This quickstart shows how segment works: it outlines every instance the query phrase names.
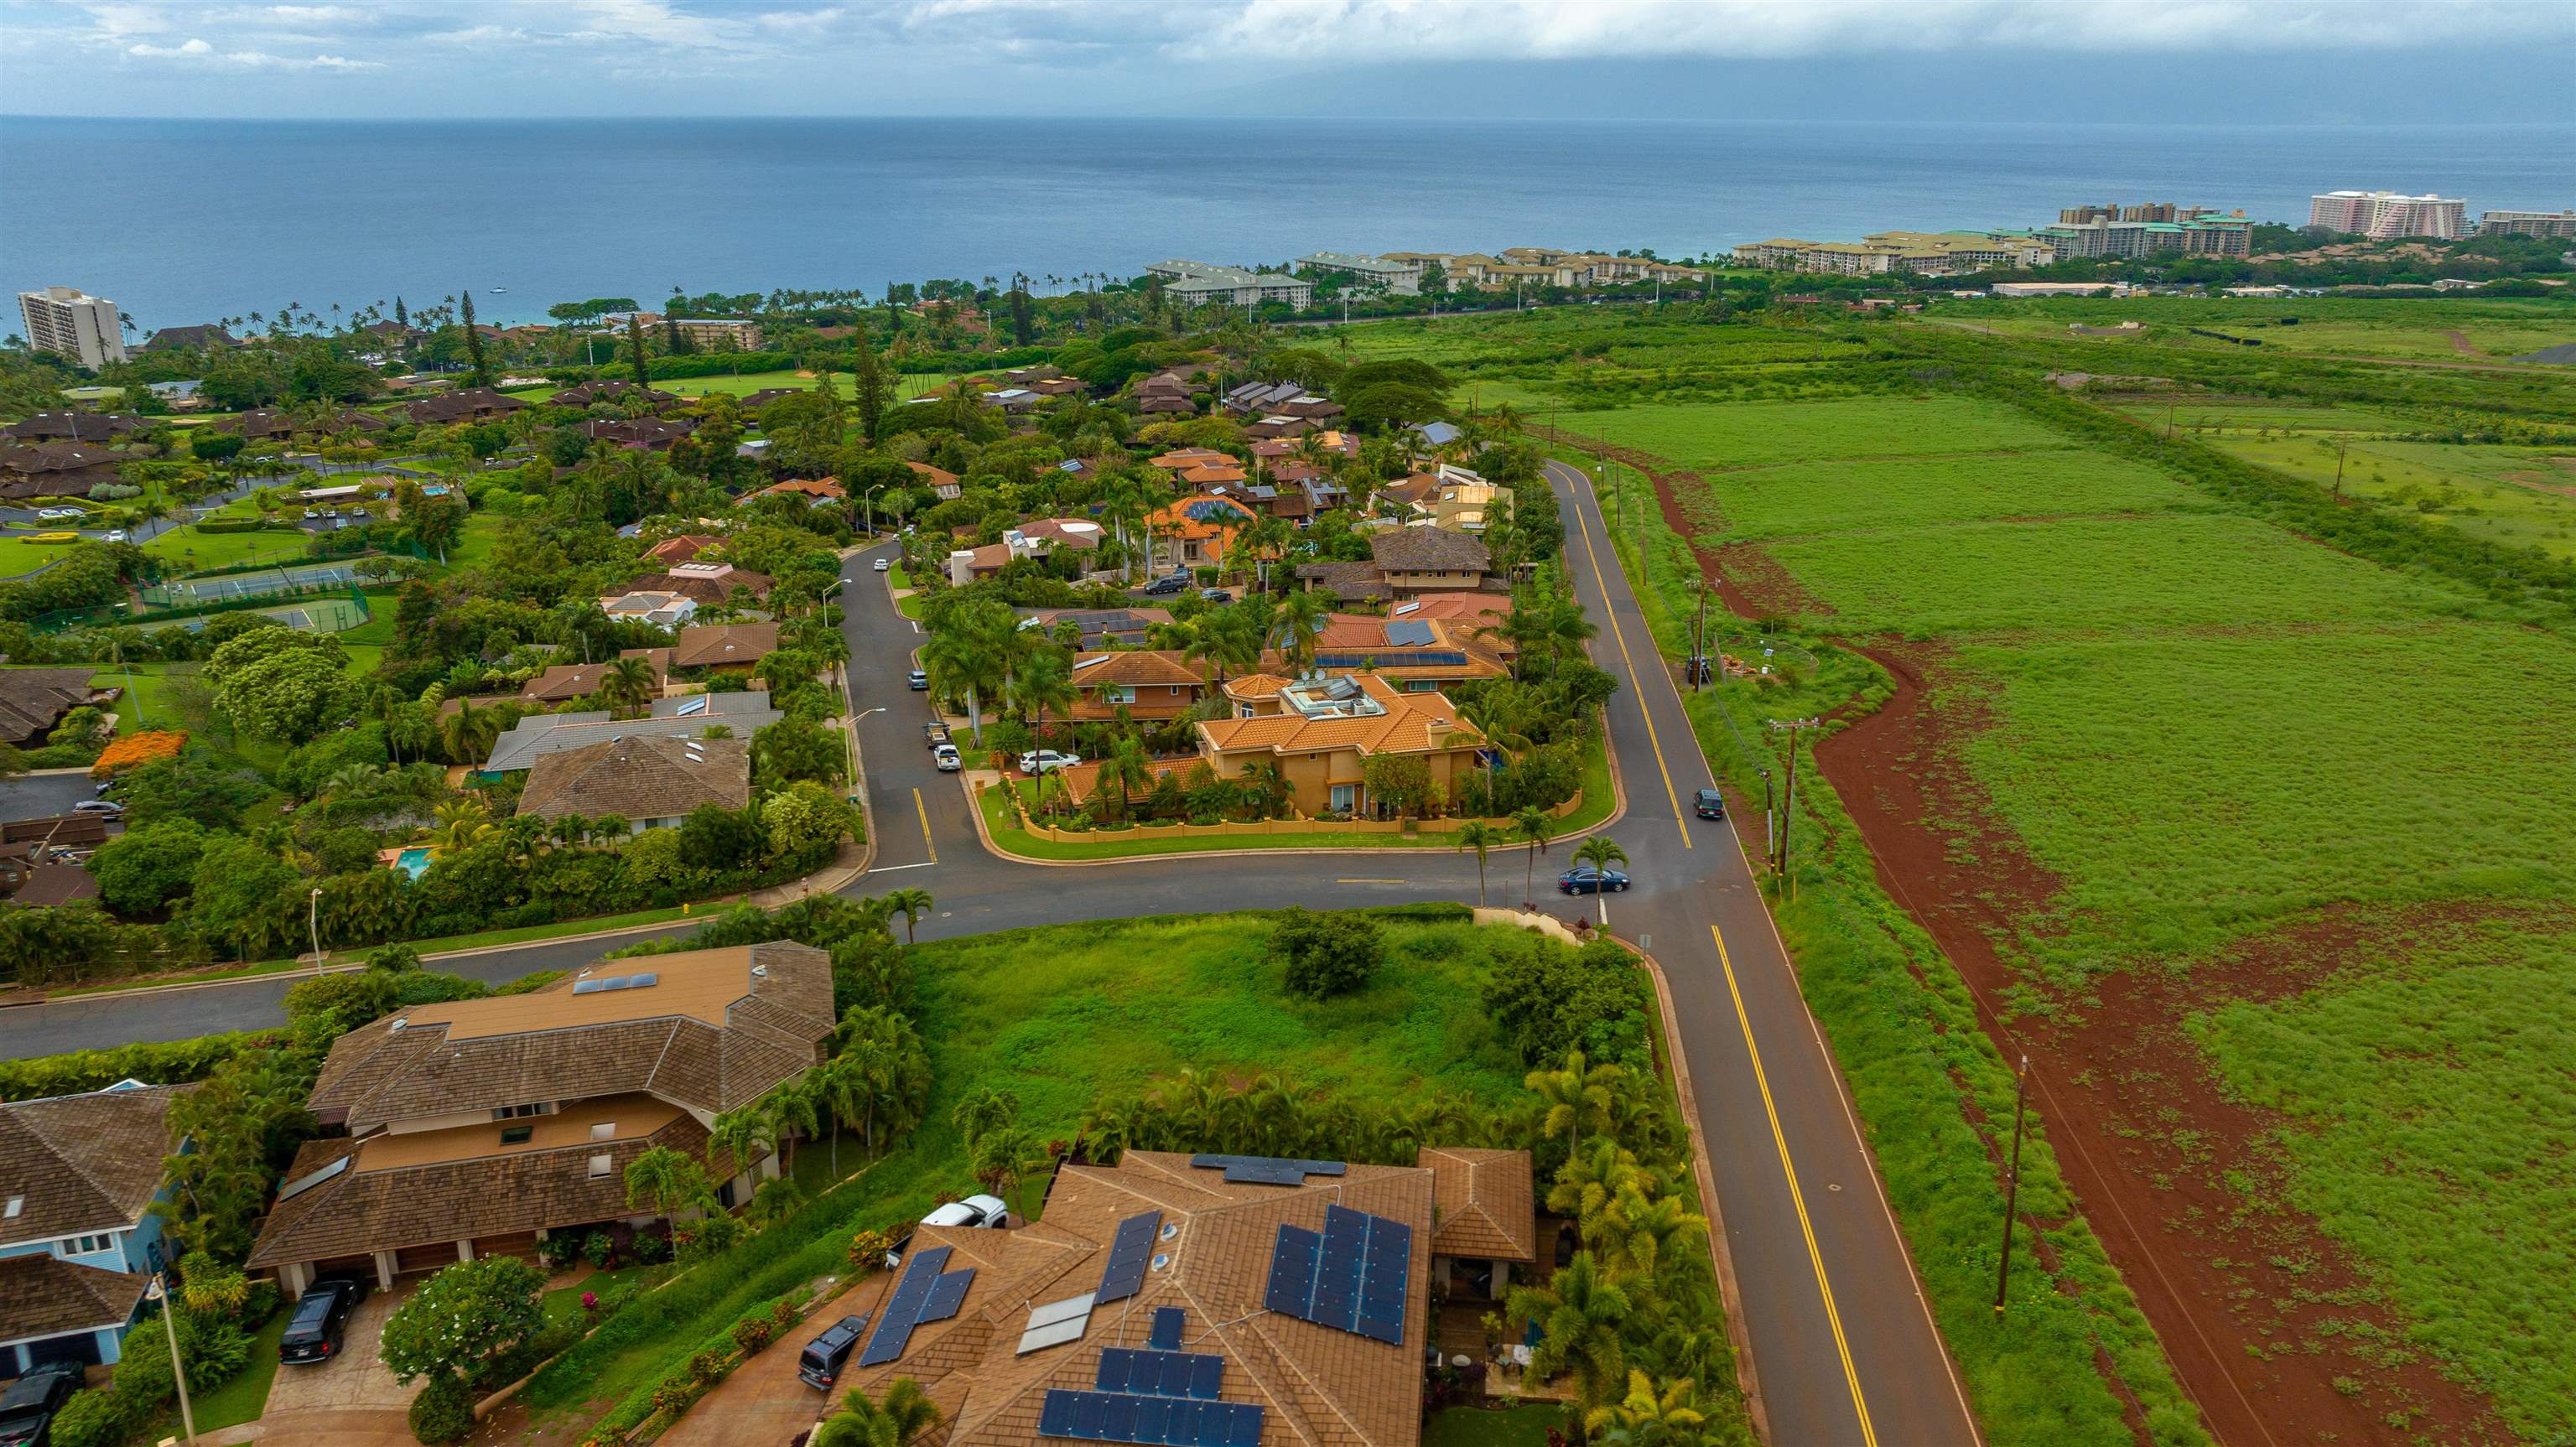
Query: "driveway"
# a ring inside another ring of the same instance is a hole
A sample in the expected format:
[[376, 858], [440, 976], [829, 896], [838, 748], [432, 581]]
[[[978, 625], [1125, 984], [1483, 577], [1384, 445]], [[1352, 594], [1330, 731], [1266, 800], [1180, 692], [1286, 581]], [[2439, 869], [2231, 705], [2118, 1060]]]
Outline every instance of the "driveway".
[[871, 1310], [884, 1293], [888, 1273], [875, 1273], [816, 1308], [798, 1328], [756, 1355], [712, 1391], [657, 1440], [657, 1447], [782, 1447], [839, 1404], [841, 1393], [816, 1391], [797, 1378], [798, 1359], [807, 1342], [844, 1316]]
[[275, 1429], [282, 1415], [306, 1412], [368, 1410], [406, 1411], [416, 1388], [401, 1385], [377, 1357], [382, 1328], [392, 1311], [407, 1295], [413, 1283], [399, 1282], [393, 1290], [373, 1293], [358, 1306], [347, 1327], [342, 1352], [326, 1362], [313, 1365], [280, 1365], [273, 1383], [262, 1419]]

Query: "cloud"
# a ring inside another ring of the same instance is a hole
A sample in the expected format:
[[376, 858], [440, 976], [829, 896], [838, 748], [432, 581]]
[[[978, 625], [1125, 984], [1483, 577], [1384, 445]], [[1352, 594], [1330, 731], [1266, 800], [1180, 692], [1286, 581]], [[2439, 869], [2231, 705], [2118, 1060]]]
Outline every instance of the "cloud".
[[[1733, 0], [1241, 0], [1232, 14], [1172, 44], [1174, 53], [1191, 56], [1329, 52], [1363, 60], [1557, 60], [1583, 58], [1780, 58], [1838, 53], [2006, 48], [2098, 52], [2391, 48], [2425, 43], [2428, 13], [2414, 0], [2178, 0], [2156, 5], [2085, 6], [2053, 0]], [[2453, 0], [2439, 9], [2441, 39], [2453, 42], [2576, 38], [2576, 8], [2558, 0]]]
[[127, 47], [123, 54], [142, 59], [166, 59], [253, 68], [340, 72], [385, 69], [384, 63], [325, 54], [302, 58], [249, 50], [222, 52], [202, 38], [192, 38], [175, 47], [138, 43]]

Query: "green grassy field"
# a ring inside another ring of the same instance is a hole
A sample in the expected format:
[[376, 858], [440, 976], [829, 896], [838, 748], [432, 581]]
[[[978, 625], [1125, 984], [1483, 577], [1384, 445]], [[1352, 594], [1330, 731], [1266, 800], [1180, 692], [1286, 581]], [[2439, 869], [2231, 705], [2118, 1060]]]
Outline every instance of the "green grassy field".
[[1709, 470], [1860, 458], [1915, 457], [2064, 449], [2065, 440], [2006, 409], [1969, 399], [1937, 397], [1860, 397], [1809, 401], [1748, 403], [1717, 409], [1701, 405], [1638, 406], [1569, 420], [1567, 427], [1692, 469]]
[[308, 538], [301, 532], [286, 529], [209, 533], [191, 524], [165, 532], [142, 544], [144, 551], [185, 572], [253, 563], [294, 563], [308, 559]]
[[1973, 458], [1902, 459], [1880, 462], [1812, 461], [1711, 473], [1706, 495], [1711, 505], [1698, 521], [1706, 542], [2017, 517], [2037, 512], [2054, 515], [2126, 512], [2197, 505], [2199, 499], [2168, 477], [2119, 459], [2080, 456], [2067, 449], [2034, 450]]
[[2533, 546], [2560, 558], [2576, 558], [2576, 445], [2529, 447], [2441, 443], [2372, 438], [2344, 441], [2312, 430], [2265, 436], [2222, 434], [2205, 439], [2226, 453], [2329, 488], [2335, 485], [2339, 469], [2345, 493], [2402, 509], [2470, 535], [2513, 546]]
[[[2173, 298], [2008, 300], [1945, 304], [1937, 309], [1940, 318], [2030, 337], [2066, 338], [2069, 323], [2103, 325], [2135, 319], [2147, 324], [2137, 337], [2076, 338], [2101, 350], [2150, 352], [2154, 350], [2254, 351], [2190, 333], [2192, 327], [2262, 340], [2261, 351], [2332, 357], [2495, 362], [2576, 339], [2576, 310], [2553, 300], [2282, 298]], [[2455, 332], [2469, 345], [2466, 353], [2452, 340]]]
[[[2576, 648], [2565, 634], [2516, 625], [2464, 590], [2350, 557], [2178, 491], [2166, 497], [2132, 465], [2061, 447], [2016, 480], [1974, 457], [1945, 466], [1865, 461], [1799, 476], [1786, 500], [1745, 486], [1766, 472], [1713, 473], [1705, 483], [1711, 515], [1749, 511], [1768, 530], [1764, 550], [1827, 608], [1798, 620], [1815, 634], [1868, 642], [1899, 634], [1948, 646], [1930, 701], [1993, 816], [2058, 886], [2005, 943], [2008, 961], [2079, 1012], [2093, 981], [2116, 970], [2191, 970], [2231, 946], [2342, 908], [2488, 910], [2576, 898], [2576, 714]], [[2576, 1335], [2533, 1299], [2568, 1279], [2542, 1241], [2576, 1239], [2576, 1175], [2542, 1141], [2576, 1126], [2564, 1092], [2567, 1033], [2554, 1010], [2517, 1014], [2509, 1002], [2567, 995], [2576, 973], [2563, 931], [2466, 980], [2365, 939], [2341, 978], [2293, 1004], [2256, 1006], [2213, 995], [2198, 1023], [2222, 1083], [2291, 1115], [2275, 1141], [2293, 1202], [2342, 1243], [2425, 1347], [2486, 1390], [2515, 1429], [2540, 1436], [2576, 1428], [2562, 1368]], [[1623, 442], [1661, 439], [1695, 466], [1725, 457], [1938, 452], [1942, 435], [1993, 447], [2019, 438], [1982, 403], [1864, 398], [1847, 403], [1660, 409], [1610, 433]], [[2460, 1142], [2419, 1169], [2387, 1171], [2436, 1114], [2427, 1097], [2448, 1085]], [[2144, 511], [2114, 517], [2057, 517], [2097, 473]], [[2400, 1036], [2411, 1018], [2460, 1043], [2415, 1067]], [[2294, 1068], [2304, 1058], [2322, 1063], [2313, 1088]]]
[[34, 572], [69, 555], [78, 542], [40, 543], [27, 540], [33, 533], [20, 532], [13, 534], [0, 532], [0, 579]]
[[[735, 376], [722, 376], [656, 381], [655, 388], [681, 396], [692, 397], [726, 394], [740, 397], [759, 391], [780, 388], [810, 388], [816, 379], [812, 372], [779, 370]], [[934, 391], [954, 381], [955, 373], [896, 373], [896, 398], [904, 399]], [[855, 396], [854, 378], [844, 370], [835, 374], [836, 389], [846, 398]]]

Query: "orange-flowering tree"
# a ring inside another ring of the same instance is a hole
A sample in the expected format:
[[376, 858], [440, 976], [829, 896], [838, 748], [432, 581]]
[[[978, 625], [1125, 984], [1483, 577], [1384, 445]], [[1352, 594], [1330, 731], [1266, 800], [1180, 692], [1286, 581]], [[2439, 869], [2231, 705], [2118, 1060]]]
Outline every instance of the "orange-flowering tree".
[[188, 733], [180, 730], [147, 730], [116, 737], [108, 744], [90, 770], [93, 779], [107, 779], [127, 769], [177, 757], [188, 740]]

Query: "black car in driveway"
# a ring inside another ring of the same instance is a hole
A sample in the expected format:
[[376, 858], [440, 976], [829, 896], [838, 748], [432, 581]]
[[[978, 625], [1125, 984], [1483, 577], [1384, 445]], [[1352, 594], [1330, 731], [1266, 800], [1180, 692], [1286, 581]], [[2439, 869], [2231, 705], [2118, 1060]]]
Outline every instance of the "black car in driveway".
[[84, 1382], [84, 1371], [78, 1364], [54, 1363], [41, 1366], [21, 1377], [0, 1398], [0, 1447], [50, 1447], [52, 1422], [63, 1402]]
[[1699, 819], [1720, 820], [1726, 818], [1724, 796], [1715, 788], [1704, 788], [1696, 791], [1694, 798], [1694, 810]]
[[847, 1359], [858, 1343], [868, 1323], [869, 1315], [846, 1315], [811, 1341], [799, 1356], [798, 1378], [808, 1385], [828, 1392], [834, 1385]]
[[1629, 876], [1617, 870], [1602, 871], [1588, 864], [1578, 864], [1562, 873], [1557, 880], [1559, 889], [1566, 894], [1595, 894], [1603, 892], [1623, 892], [1631, 886]]
[[298, 1299], [294, 1313], [280, 1341], [279, 1360], [285, 1364], [312, 1364], [326, 1361], [340, 1353], [348, 1320], [368, 1292], [367, 1283], [354, 1277], [335, 1277], [318, 1280]]

